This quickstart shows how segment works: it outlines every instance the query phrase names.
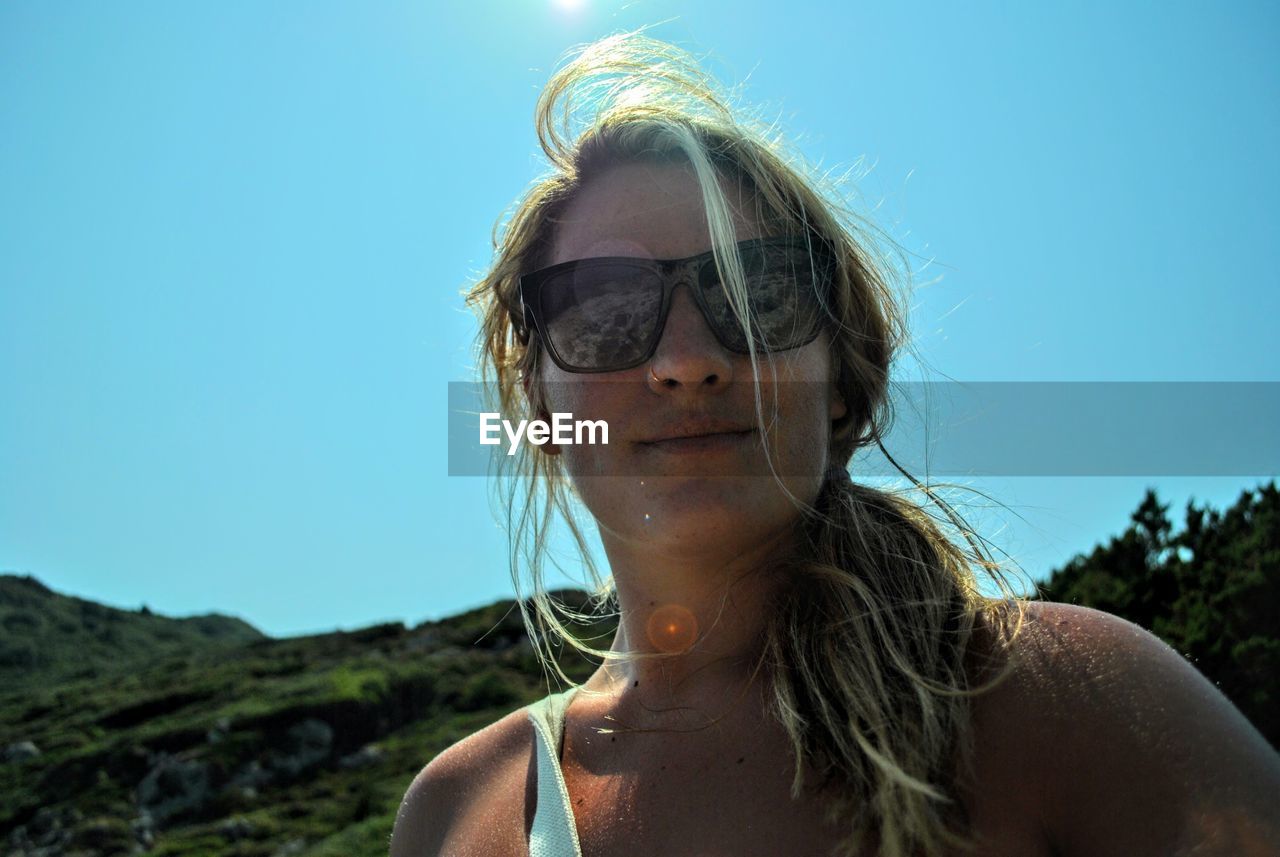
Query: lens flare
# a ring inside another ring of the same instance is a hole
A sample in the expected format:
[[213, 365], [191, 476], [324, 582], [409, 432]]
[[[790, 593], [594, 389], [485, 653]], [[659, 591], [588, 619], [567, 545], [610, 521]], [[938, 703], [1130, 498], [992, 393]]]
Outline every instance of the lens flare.
[[693, 613], [683, 606], [676, 604], [668, 604], [656, 608], [648, 619], [646, 631], [649, 641], [658, 650], [665, 653], [679, 653], [688, 650], [697, 639], [698, 623]]

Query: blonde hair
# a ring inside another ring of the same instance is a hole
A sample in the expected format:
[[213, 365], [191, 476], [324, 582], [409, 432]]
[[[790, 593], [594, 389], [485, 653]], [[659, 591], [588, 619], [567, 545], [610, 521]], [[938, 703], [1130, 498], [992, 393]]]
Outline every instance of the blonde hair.
[[[847, 827], [839, 853], [850, 856], [872, 844], [883, 855], [932, 854], [969, 843], [955, 787], [969, 756], [969, 699], [982, 690], [973, 679], [974, 631], [980, 622], [1005, 644], [1015, 635], [1022, 616], [999, 563], [937, 492], [902, 471], [964, 536], [968, 549], [959, 548], [921, 507], [900, 493], [853, 483], [844, 471], [856, 450], [881, 440], [892, 416], [888, 400], [889, 368], [896, 351], [907, 344], [905, 314], [896, 302], [887, 262], [875, 253], [874, 227], [848, 211], [768, 130], [735, 115], [729, 100], [686, 52], [635, 33], [610, 37], [587, 46], [552, 76], [537, 105], [535, 127], [552, 171], [526, 191], [503, 228], [495, 228], [493, 265], [467, 296], [481, 316], [482, 379], [495, 387], [500, 411], [530, 417], [545, 411], [539, 371], [544, 356], [535, 334], [527, 340], [517, 332], [519, 275], [546, 265], [557, 219], [580, 188], [610, 166], [641, 160], [688, 166], [701, 189], [717, 263], [744, 330], [751, 324], [730, 209], [720, 181], [737, 181], [750, 190], [759, 223], [828, 244], [838, 261], [834, 287], [826, 302], [837, 390], [848, 405], [847, 414], [832, 425], [829, 461], [838, 468], [811, 506], [800, 502], [799, 549], [773, 569], [790, 576], [768, 614], [761, 662], [771, 689], [772, 711], [790, 737], [796, 764], [791, 795], [802, 797], [805, 765], [818, 773], [831, 819]], [[520, 608], [542, 664], [570, 684], [553, 651], [565, 643], [589, 657], [666, 657], [663, 654], [608, 653], [587, 645], [564, 623], [591, 624], [616, 605], [613, 579], [599, 576], [574, 516], [572, 484], [559, 459], [525, 444], [511, 461], [512, 479], [500, 479], [511, 524], [511, 571]], [[567, 523], [595, 591], [585, 612], [550, 598], [542, 581], [549, 529], [557, 514]], [[979, 572], [1003, 595], [995, 600], [980, 593]], [[522, 596], [520, 568], [531, 573], [532, 596]], [[764, 417], [757, 382], [757, 417]]]

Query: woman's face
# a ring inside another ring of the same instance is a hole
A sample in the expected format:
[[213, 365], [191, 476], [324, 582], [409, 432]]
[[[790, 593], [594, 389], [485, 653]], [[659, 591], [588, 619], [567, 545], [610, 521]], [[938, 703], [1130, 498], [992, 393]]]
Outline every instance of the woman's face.
[[[619, 541], [672, 554], [741, 553], [783, 534], [800, 512], [782, 487], [806, 504], [815, 501], [825, 473], [832, 421], [844, 415], [845, 406], [834, 389], [827, 333], [800, 349], [757, 356], [766, 429], [758, 423], [751, 357], [727, 351], [712, 333], [685, 284], [676, 286], [661, 339], [651, 360], [633, 369], [597, 374], [567, 373], [542, 354], [542, 379], [550, 411], [609, 423], [609, 444], [558, 447], [578, 493], [599, 524], [606, 546]], [[690, 171], [684, 166], [631, 163], [612, 168], [584, 185], [561, 218], [546, 265], [605, 255], [678, 260], [712, 249], [701, 193]], [[738, 188], [722, 185], [735, 215], [736, 241], [766, 236], [750, 214], [756, 207]], [[712, 434], [696, 441], [665, 439], [729, 427], [742, 431]], [[770, 473], [764, 450], [766, 442], [782, 485]]]

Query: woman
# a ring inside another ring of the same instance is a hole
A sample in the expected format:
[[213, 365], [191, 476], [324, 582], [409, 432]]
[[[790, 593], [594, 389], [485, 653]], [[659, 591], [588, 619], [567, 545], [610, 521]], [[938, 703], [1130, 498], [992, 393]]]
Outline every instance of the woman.
[[[607, 421], [610, 443], [521, 446], [519, 472], [528, 477], [512, 544], [534, 572], [534, 612], [524, 618], [540, 647], [560, 640], [590, 652], [560, 620], [582, 618], [547, 599], [539, 578], [549, 516], [559, 510], [573, 527], [570, 491], [593, 516], [612, 572], [597, 594], [620, 615], [613, 645], [586, 684], [520, 710], [443, 752], [408, 789], [393, 835], [392, 855], [621, 854], [776, 855], [971, 853], [1005, 855], [1276, 853], [1277, 837], [1263, 797], [1280, 793], [1280, 766], [1264, 740], [1215, 689], [1158, 640], [1122, 620], [1083, 608], [1018, 602], [1007, 594], [996, 562], [966, 534], [961, 550], [914, 501], [851, 481], [850, 457], [884, 433], [889, 366], [905, 335], [902, 315], [865, 233], [770, 143], [739, 120], [688, 56], [650, 39], [625, 35], [591, 45], [552, 78], [538, 106], [538, 130], [554, 171], [525, 196], [500, 238], [493, 268], [470, 295], [483, 314], [483, 352], [506, 413]], [[919, 485], [926, 500], [960, 523], [946, 504]], [[979, 574], [1007, 597], [980, 595]]]

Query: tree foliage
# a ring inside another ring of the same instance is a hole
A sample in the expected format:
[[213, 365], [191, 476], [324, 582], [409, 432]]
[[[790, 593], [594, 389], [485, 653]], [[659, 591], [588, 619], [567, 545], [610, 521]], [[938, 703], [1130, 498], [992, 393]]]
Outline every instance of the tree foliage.
[[1086, 555], [1078, 555], [1041, 585], [1045, 600], [1080, 604], [1113, 613], [1146, 628], [1184, 655], [1240, 709], [1274, 746], [1280, 746], [1280, 495], [1274, 481], [1245, 493], [1224, 514], [1188, 501], [1183, 529], [1175, 533], [1167, 514], [1169, 505], [1160, 503], [1154, 490], [1149, 489], [1124, 532]]

